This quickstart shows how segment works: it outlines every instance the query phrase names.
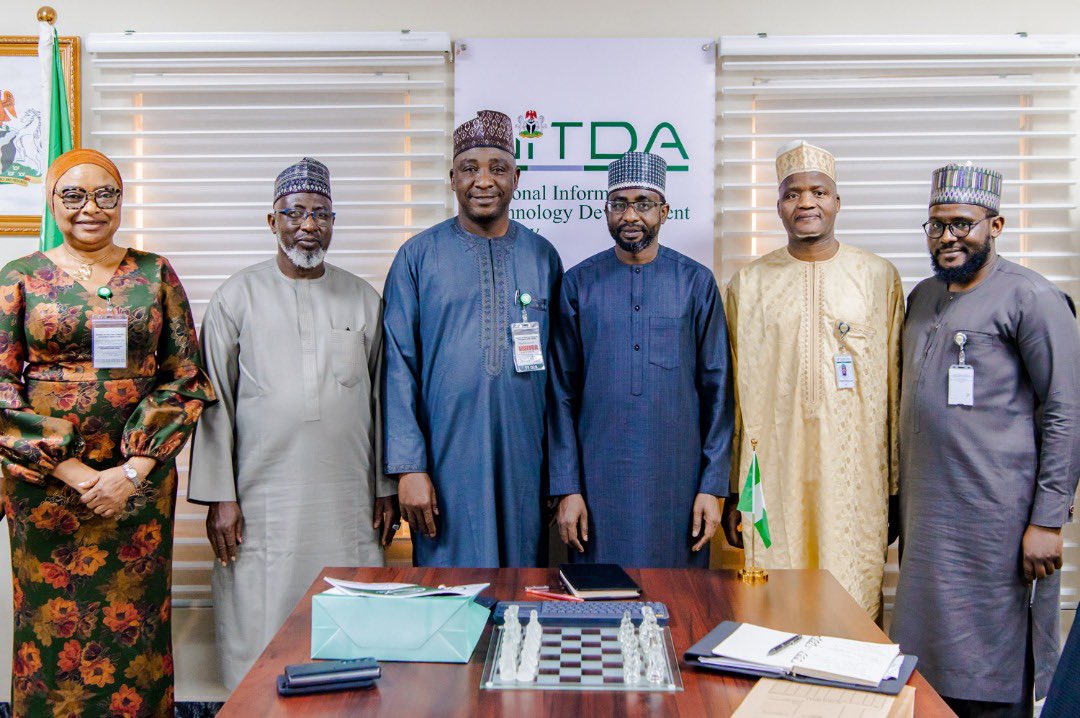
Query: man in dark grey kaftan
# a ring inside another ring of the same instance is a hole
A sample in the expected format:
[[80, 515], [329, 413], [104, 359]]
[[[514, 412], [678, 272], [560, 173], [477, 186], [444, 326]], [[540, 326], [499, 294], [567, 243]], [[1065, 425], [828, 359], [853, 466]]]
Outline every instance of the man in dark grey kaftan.
[[1080, 469], [1080, 334], [1064, 294], [1038, 273], [997, 256], [993, 245], [1005, 222], [997, 213], [1002, 176], [969, 165], [950, 165], [935, 172], [929, 219], [925, 226], [936, 276], [921, 282], [910, 295], [903, 339], [903, 376], [900, 423], [901, 562], [892, 633], [904, 652], [920, 656], [919, 669], [960, 716], [1031, 716], [1032, 694], [1044, 695], [1057, 657], [1059, 578], [1053, 571], [1061, 566], [1061, 527], [1068, 519]]

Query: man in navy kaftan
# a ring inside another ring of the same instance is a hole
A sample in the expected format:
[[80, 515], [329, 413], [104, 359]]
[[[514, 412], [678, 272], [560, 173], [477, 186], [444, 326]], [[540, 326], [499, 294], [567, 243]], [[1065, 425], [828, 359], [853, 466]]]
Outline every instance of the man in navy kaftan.
[[606, 215], [616, 246], [590, 258], [571, 269], [564, 278], [553, 353], [554, 402], [550, 412], [550, 495], [561, 497], [558, 514], [560, 535], [575, 560], [645, 567], [709, 566], [708, 544], [721, 518], [716, 497], [727, 493], [734, 410], [725, 314], [714, 277], [706, 267], [655, 241], [668, 209], [664, 196], [665, 162], [656, 155], [630, 153], [611, 164]]
[[385, 424], [385, 473], [398, 476], [403, 516], [410, 522], [416, 566], [538, 566], [544, 553], [542, 507], [547, 491], [543, 483], [547, 370], [517, 371], [513, 355], [512, 324], [522, 323], [522, 297], [527, 297], [527, 322], [537, 322], [546, 365], [551, 313], [557, 306], [562, 267], [556, 250], [548, 241], [509, 218], [508, 207], [517, 179], [510, 119], [500, 113], [484, 111], [455, 131], [455, 160], [451, 177], [461, 214], [412, 237], [398, 252], [385, 283], [383, 412]]

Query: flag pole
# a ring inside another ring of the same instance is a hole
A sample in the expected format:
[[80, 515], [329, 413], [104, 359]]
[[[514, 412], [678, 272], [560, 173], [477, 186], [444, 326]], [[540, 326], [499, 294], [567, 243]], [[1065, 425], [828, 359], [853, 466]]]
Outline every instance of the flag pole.
[[756, 531], [752, 530], [751, 533], [751, 547], [750, 566], [755, 567], [757, 566], [755, 558], [756, 538]]
[[[744, 567], [738, 571], [738, 578], [744, 583], [752, 585], [767, 582], [768, 576], [767, 570], [756, 565], [756, 531], [752, 524], [750, 531], [751, 538], [750, 557], [749, 565], [745, 565], [745, 556], [744, 559]], [[756, 438], [751, 440], [752, 450], [752, 457], [756, 455], [756, 451], [758, 442]], [[756, 517], [751, 512], [751, 524], [754, 522]]]
[[[59, 45], [60, 40], [55, 25], [57, 14], [53, 7], [43, 6], [37, 12], [39, 28], [38, 54], [42, 72], [43, 106], [42, 116], [44, 133], [43, 139], [44, 161], [42, 169], [43, 179], [52, 163], [56, 158], [73, 148], [76, 139], [73, 134], [65, 78]], [[59, 246], [63, 240], [49, 209], [50, 197], [43, 197], [41, 228], [39, 239], [39, 250], [44, 252]]]

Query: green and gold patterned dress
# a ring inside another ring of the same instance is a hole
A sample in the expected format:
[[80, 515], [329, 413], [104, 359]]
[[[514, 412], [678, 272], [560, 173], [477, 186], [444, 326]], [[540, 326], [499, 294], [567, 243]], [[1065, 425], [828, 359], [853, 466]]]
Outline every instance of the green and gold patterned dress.
[[[212, 388], [202, 369], [190, 307], [178, 277], [164, 257], [129, 249], [108, 283], [114, 305], [128, 312], [128, 366], [124, 369], [92, 368], [90, 318], [108, 305], [39, 252], [16, 260], [0, 271], [0, 466], [3, 472], [3, 495], [11, 542], [14, 600], [13, 708], [15, 717], [121, 717], [173, 716], [173, 664], [170, 633], [172, 536], [177, 477], [174, 461], [206, 403], [214, 401]], [[149, 456], [159, 461], [121, 515], [106, 519], [83, 507], [75, 491], [50, 475], [56, 464], [73, 457], [98, 470], [111, 468], [134, 456]]]

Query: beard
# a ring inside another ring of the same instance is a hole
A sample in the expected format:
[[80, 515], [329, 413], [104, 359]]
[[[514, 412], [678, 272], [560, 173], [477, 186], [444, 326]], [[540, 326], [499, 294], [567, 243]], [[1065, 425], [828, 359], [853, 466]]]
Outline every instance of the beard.
[[659, 229], [659, 225], [649, 228], [644, 229], [641, 237], [635, 241], [628, 241], [623, 239], [619, 230], [622, 225], [619, 225], [612, 234], [615, 241], [618, 246], [625, 251], [631, 254], [637, 254], [651, 246], [658, 236]]
[[322, 264], [327, 253], [326, 249], [321, 247], [315, 250], [307, 251], [301, 249], [297, 246], [287, 247], [279, 237], [278, 242], [280, 248], [294, 265], [302, 269], [312, 269]]
[[989, 237], [983, 244], [969, 254], [966, 260], [960, 266], [944, 268], [939, 265], [936, 253], [931, 255], [931, 262], [935, 276], [948, 285], [953, 284], [965, 285], [973, 279], [978, 272], [987, 262], [991, 249], [991, 241]]

